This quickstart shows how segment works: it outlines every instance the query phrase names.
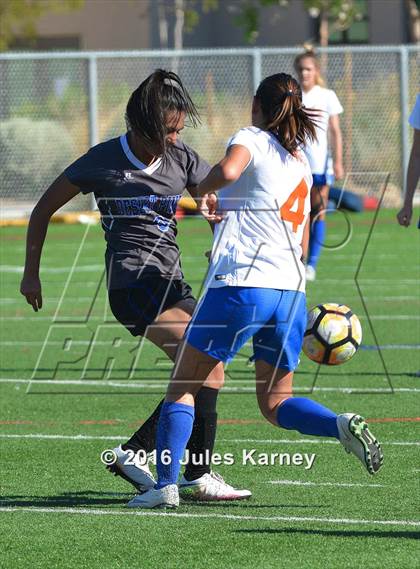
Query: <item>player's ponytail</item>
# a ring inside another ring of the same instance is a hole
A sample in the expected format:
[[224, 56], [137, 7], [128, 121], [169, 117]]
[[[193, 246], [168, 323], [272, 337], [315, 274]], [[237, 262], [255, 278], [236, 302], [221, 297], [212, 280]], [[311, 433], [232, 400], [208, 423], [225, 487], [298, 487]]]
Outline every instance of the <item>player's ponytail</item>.
[[128, 102], [125, 116], [127, 128], [140, 136], [149, 147], [160, 154], [166, 155], [167, 147], [166, 138], [167, 134], [165, 126], [166, 113], [171, 112], [178, 114], [182, 113], [186, 114], [192, 126], [196, 126], [199, 121], [199, 114], [179, 76], [172, 72], [158, 69], [144, 80], [132, 94]]
[[268, 77], [263, 80], [257, 89], [256, 98], [260, 104], [265, 123], [265, 128], [274, 134], [282, 146], [292, 154], [295, 154], [299, 147], [304, 145], [309, 141], [316, 140], [316, 129], [317, 111], [306, 109], [302, 103], [302, 91], [297, 81], [291, 75], [280, 73]]

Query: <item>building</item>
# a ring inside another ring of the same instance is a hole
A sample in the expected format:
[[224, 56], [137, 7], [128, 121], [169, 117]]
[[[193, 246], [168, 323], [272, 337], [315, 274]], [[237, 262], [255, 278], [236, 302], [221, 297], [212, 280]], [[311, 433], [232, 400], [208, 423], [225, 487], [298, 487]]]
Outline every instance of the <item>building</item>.
[[[32, 42], [17, 39], [12, 49], [59, 50], [137, 50], [171, 48], [175, 45], [191, 48], [239, 47], [247, 45], [243, 30], [236, 22], [244, 0], [219, 0], [219, 9], [205, 13], [200, 10], [200, 1], [194, 4], [199, 13], [199, 21], [191, 32], [182, 31], [182, 21], [178, 20], [177, 29], [175, 5], [177, 1], [182, 5], [183, 0], [85, 0], [83, 8], [71, 12], [49, 13], [40, 18], [37, 25], [37, 38]], [[350, 29], [343, 32], [336, 31], [330, 34], [330, 44], [399, 44], [409, 42], [409, 21], [406, 0], [356, 0], [363, 16], [362, 20], [354, 23]], [[290, 0], [286, 6], [273, 6], [260, 10], [260, 20], [259, 33], [253, 45], [275, 47], [301, 45], [305, 42], [319, 43], [319, 21], [308, 14], [303, 5], [303, 0]], [[181, 32], [175, 39], [176, 29]]]

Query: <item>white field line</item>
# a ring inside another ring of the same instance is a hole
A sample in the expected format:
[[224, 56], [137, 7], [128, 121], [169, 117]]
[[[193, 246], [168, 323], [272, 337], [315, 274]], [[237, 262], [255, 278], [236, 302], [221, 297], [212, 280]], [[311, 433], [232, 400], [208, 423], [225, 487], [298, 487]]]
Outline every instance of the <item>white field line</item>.
[[[102, 272], [105, 268], [104, 264], [90, 264], [88, 265], [54, 267], [45, 267], [41, 269], [41, 273], [67, 273], [74, 267], [74, 272]], [[396, 285], [418, 284], [418, 280], [409, 278], [405, 279], [399, 279], [398, 283], [394, 283], [387, 278], [360, 278], [359, 281], [360, 285], [371, 284], [377, 285], [380, 284], [390, 286], [394, 289]], [[354, 278], [345, 278], [341, 279], [327, 278], [322, 278], [319, 282], [330, 284], [354, 284]], [[0, 272], [7, 273], [23, 273], [24, 267], [22, 266], [10, 265], [0, 265]]]
[[[15, 296], [10, 298], [6, 297], [0, 299], [0, 305], [5, 305], [22, 304], [22, 297]], [[87, 297], [78, 296], [72, 297], [67, 296], [65, 300], [69, 302], [73, 301], [77, 301], [92, 302], [93, 296]], [[49, 296], [48, 301], [50, 303], [58, 303], [60, 299], [57, 297], [53, 298]]]
[[341, 518], [315, 517], [307, 516], [303, 517], [297, 516], [261, 516], [239, 515], [212, 513], [173, 513], [138, 510], [125, 511], [113, 510], [106, 510], [82, 508], [57, 508], [35, 507], [12, 507], [0, 507], [0, 512], [7, 513], [17, 513], [21, 512], [30, 513], [45, 513], [87, 515], [133, 516], [148, 517], [180, 518], [189, 519], [216, 519], [234, 521], [264, 521], [273, 522], [320, 523], [348, 525], [376, 525], [399, 526], [405, 527], [409, 526], [416, 527], [420, 526], [420, 521], [412, 520], [380, 520]]
[[[375, 288], [374, 292], [377, 292], [377, 289], [381, 288], [385, 288], [389, 290], [390, 286], [394, 290], [401, 288], [405, 290], [407, 289], [407, 285], [414, 284], [418, 285], [418, 281], [402, 281], [394, 282], [384, 279], [377, 281], [371, 278], [368, 282], [364, 280], [361, 282], [359, 278], [359, 284], [364, 287], [362, 288], [371, 286]], [[346, 297], [360, 299], [359, 295], [351, 294], [354, 290], [355, 283], [355, 279], [322, 279], [322, 284], [331, 284], [340, 285], [341, 287], [350, 286], [351, 289]], [[84, 279], [81, 281], [76, 281], [75, 285], [79, 284], [85, 288], [88, 287], [97, 287], [98, 283], [98, 280], [93, 281]], [[60, 286], [60, 282], [50, 283], [53, 285]], [[99, 279], [102, 273], [98, 273], [98, 277]], [[190, 278], [188, 282], [192, 282]], [[198, 282], [196, 278], [194, 282]]]
[[[110, 441], [114, 440], [121, 441], [126, 439], [126, 435], [87, 435], [83, 434], [71, 435], [32, 433], [23, 434], [7, 433], [0, 433], [0, 439], [22, 439], [45, 440], [63, 440], [74, 441], [97, 440], [105, 440]], [[328, 444], [339, 445], [339, 440], [327, 439], [275, 439], [218, 439], [219, 442], [239, 444], [245, 443], [260, 444], [314, 444]], [[414, 441], [385, 441], [381, 440], [381, 444], [385, 446], [420, 446], [420, 442]]]
[[[403, 295], [375, 297], [365, 296], [364, 294], [364, 300], [367, 301], [372, 300], [377, 302], [381, 302], [404, 301], [414, 300], [418, 301], [419, 299], [418, 295]], [[22, 304], [22, 298], [17, 296], [15, 297], [5, 297], [0, 300], [0, 305], [5, 305]], [[66, 302], [76, 301], [81, 302], [91, 302], [93, 297], [71, 296], [66, 296]], [[49, 303], [57, 303], [60, 299], [57, 297], [49, 297], [48, 300]], [[360, 299], [359, 295], [346, 295], [346, 299], [352, 298], [353, 299]]]
[[[55, 319], [54, 315], [49, 316], [1, 316], [0, 321], [49, 321], [56, 324], [72, 322], [84, 324], [85, 320], [83, 316], [60, 316]], [[412, 315], [384, 315], [370, 315], [370, 320], [401, 320], [405, 321], [416, 320], [420, 320], [420, 315], [410, 314]], [[89, 322], [105, 322], [103, 317], [89, 316]], [[359, 315], [360, 320], [364, 320], [365, 316]]]
[[382, 484], [373, 484], [351, 483], [344, 483], [322, 482], [301, 481], [293, 480], [272, 480], [265, 482], [266, 484], [279, 485], [302, 486], [317, 487], [321, 486], [340, 487], [346, 488], [355, 487], [386, 487]]
[[[398, 349], [405, 350], [416, 350], [420, 349], [420, 344], [384, 344], [379, 346], [373, 345], [363, 345], [359, 346], [361, 350], [372, 351], [379, 350], [394, 350]], [[27, 347], [32, 346], [39, 346], [44, 345], [44, 341], [0, 341], [0, 346], [8, 346], [12, 347], [21, 346]], [[77, 346], [89, 346], [93, 344], [96, 346], [111, 346], [111, 341], [103, 341], [97, 340], [93, 342], [85, 340], [72, 340], [72, 345]], [[139, 344], [139, 340], [121, 340], [120, 345], [134, 346]], [[49, 341], [47, 346], [63, 346], [63, 341]]]
[[[324, 439], [298, 439], [294, 440], [288, 439], [218, 439], [219, 442], [226, 442], [238, 444], [244, 443], [263, 444], [334, 444], [332, 445], [340, 444], [339, 441], [332, 439], [326, 438]], [[394, 446], [420, 446], [420, 441], [385, 441], [381, 440], [381, 445]]]
[[[19, 273], [24, 271], [24, 265], [5, 264], [0, 266], [0, 271], [8, 273]], [[59, 272], [68, 272], [71, 267], [69, 266], [49, 266], [49, 264], [45, 264], [42, 268], [42, 272], [50, 272], [54, 273]], [[182, 255], [182, 261], [194, 263], [201, 262], [204, 264], [205, 260], [204, 251], [203, 254], [195, 256], [188, 256]], [[76, 269], [91, 271], [100, 270], [104, 268], [104, 264], [80, 264]], [[334, 259], [355, 260], [360, 260], [361, 255], [355, 254], [334, 253]], [[394, 259], [401, 260], [401, 254], [393, 253], [382, 253], [384, 254], [375, 255], [375, 259]], [[95, 256], [88, 257], [90, 258], [84, 257], [84, 263], [91, 261], [97, 261], [99, 257]], [[62, 253], [58, 247], [56, 248], [57, 254], [60, 260], [62, 260]], [[76, 254], [78, 248], [73, 245], [71, 248]], [[25, 247], [20, 248], [13, 248], [19, 250], [25, 251]], [[86, 243], [82, 246], [86, 249]], [[330, 250], [326, 250], [327, 254], [331, 251]]]
[[[73, 267], [74, 266], [58, 267], [41, 267], [41, 273], [49, 274], [59, 274], [64, 273], [68, 274], [72, 270], [78, 272], [97, 272], [105, 270], [104, 264], [91, 264], [87, 265], [81, 265]], [[23, 273], [24, 268], [23, 266], [7, 265], [0, 265], [0, 272], [7, 273]]]
[[[139, 380], [116, 381], [102, 380], [58, 380], [28, 379], [0, 378], [0, 383], [30, 383], [46, 385], [78, 385], [104, 387], [127, 387], [135, 389], [153, 389], [166, 388], [166, 384], [163, 381], [159, 383], [150, 383]], [[315, 387], [313, 388], [296, 388], [300, 393], [305, 392], [311, 393], [314, 392], [331, 392], [350, 393], [354, 391], [358, 393], [391, 393], [390, 388], [368, 388], [346, 387], [341, 386], [333, 387]], [[256, 387], [224, 387], [223, 391], [242, 392], [254, 391]], [[420, 388], [394, 388], [392, 392], [402, 392], [415, 393], [420, 392]]]

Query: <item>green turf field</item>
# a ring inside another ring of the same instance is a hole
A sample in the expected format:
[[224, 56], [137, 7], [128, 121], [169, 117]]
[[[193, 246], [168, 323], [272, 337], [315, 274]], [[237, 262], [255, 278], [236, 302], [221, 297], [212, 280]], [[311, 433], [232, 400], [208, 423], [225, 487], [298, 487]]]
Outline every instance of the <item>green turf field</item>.
[[[107, 306], [103, 279], [104, 240], [100, 226], [50, 226], [42, 268], [44, 308], [36, 315], [17, 292], [24, 258], [25, 228], [2, 228], [0, 424], [1, 471], [0, 536], [0, 566], [8, 569], [45, 567], [70, 568], [262, 568], [418, 568], [419, 504], [419, 374], [420, 366], [419, 231], [413, 226], [407, 230], [397, 225], [394, 211], [382, 211], [372, 231], [373, 212], [351, 216], [352, 236], [343, 248], [334, 247], [346, 239], [346, 222], [341, 213], [328, 217], [328, 246], [320, 262], [317, 281], [308, 286], [308, 305], [331, 301], [348, 304], [361, 319], [364, 334], [363, 347], [351, 362], [337, 368], [319, 367], [303, 356], [296, 378], [296, 392], [305, 392], [338, 412], [355, 411], [372, 420], [372, 429], [383, 444], [386, 464], [376, 477], [372, 477], [334, 441], [313, 439], [288, 431], [277, 430], [261, 419], [253, 392], [253, 369], [247, 364], [248, 347], [227, 370], [226, 391], [220, 396], [217, 452], [234, 454], [235, 464], [215, 467], [231, 484], [251, 489], [254, 497], [246, 503], [182, 505], [176, 513], [130, 511], [124, 506], [133, 494], [129, 485], [109, 475], [100, 461], [100, 452], [121, 442], [148, 416], [163, 393], [171, 366], [152, 346], [136, 342], [113, 318]], [[179, 239], [186, 278], [198, 293], [206, 268], [204, 253], [212, 239], [204, 221], [188, 218], [180, 222]], [[316, 454], [313, 467], [241, 465], [243, 449], [264, 453]]]

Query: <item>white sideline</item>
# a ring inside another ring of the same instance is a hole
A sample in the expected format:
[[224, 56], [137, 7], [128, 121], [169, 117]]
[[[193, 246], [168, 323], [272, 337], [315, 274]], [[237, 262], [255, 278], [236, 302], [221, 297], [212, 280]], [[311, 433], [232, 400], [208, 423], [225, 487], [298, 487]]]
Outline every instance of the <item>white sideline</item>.
[[[0, 378], [0, 383], [28, 383], [44, 385], [76, 385], [106, 387], [125, 387], [139, 389], [163, 389], [167, 387], [163, 382], [159, 383], [150, 383], [140, 380], [115, 381], [103, 380], [58, 380], [28, 379]], [[296, 388], [296, 392], [303, 393], [321, 392], [358, 393], [382, 393], [387, 394], [393, 391], [389, 388], [365, 388], [337, 386], [329, 387], [315, 387], [313, 388]], [[223, 392], [254, 392], [255, 386], [250, 387], [246, 386], [228, 386], [223, 388]], [[394, 388], [393, 392], [397, 393], [415, 393], [420, 392], [420, 388]], [[232, 382], [237, 382], [237, 380], [232, 380]]]
[[268, 484], [279, 485], [304, 486], [317, 487], [321, 486], [342, 487], [386, 487], [382, 484], [373, 484], [351, 483], [344, 483], [322, 482], [318, 482], [291, 480], [273, 480], [265, 482]]
[[331, 524], [356, 525], [382, 525], [405, 526], [420, 526], [420, 521], [410, 520], [377, 520], [342, 518], [334, 518], [287, 516], [254, 516], [246, 515], [242, 516], [238, 515], [211, 513], [194, 514], [190, 513], [172, 513], [140, 510], [135, 511], [102, 510], [98, 509], [78, 508], [57, 508], [35, 507], [0, 507], [0, 512], [9, 513], [25, 512], [30, 513], [55, 513], [87, 515], [112, 515], [121, 516], [128, 515], [146, 517], [156, 517], [196, 519], [221, 519], [237, 521], [258, 521], [281, 522], [315, 522]]
[[[56, 439], [63, 440], [79, 441], [90, 440], [113, 440], [122, 441], [126, 439], [127, 435], [87, 435], [83, 434], [71, 435], [32, 433], [23, 434], [5, 433], [0, 433], [0, 439], [27, 439], [50, 440]], [[337, 440], [327, 439], [218, 439], [219, 442], [232, 443], [275, 444], [331, 444], [336, 445], [340, 444]], [[383, 441], [382, 439], [381, 444], [387, 446], [420, 446], [420, 442], [414, 441]]]

